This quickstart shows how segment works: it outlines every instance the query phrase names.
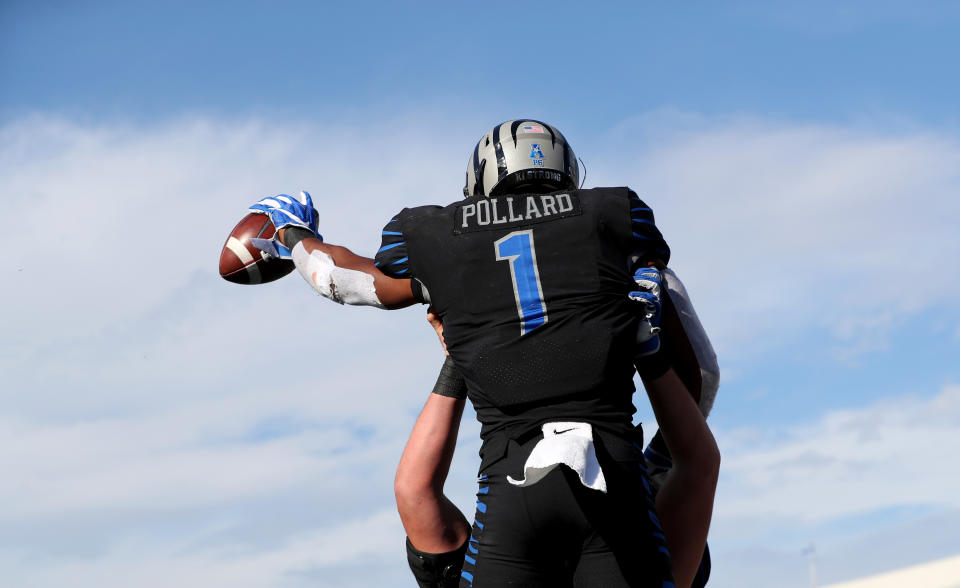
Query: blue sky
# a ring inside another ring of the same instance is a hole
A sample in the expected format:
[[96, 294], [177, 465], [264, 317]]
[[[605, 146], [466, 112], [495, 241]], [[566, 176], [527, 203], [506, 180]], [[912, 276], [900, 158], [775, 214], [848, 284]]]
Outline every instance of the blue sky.
[[[0, 3], [0, 199], [7, 212], [8, 255], [0, 259], [0, 373], [5, 411], [0, 420], [1, 466], [11, 482], [0, 487], [0, 565], [18, 585], [394, 586], [407, 580], [391, 482], [400, 450], [442, 358], [419, 308], [395, 313], [338, 307], [316, 297], [296, 276], [262, 287], [239, 287], [220, 280], [212, 268], [226, 234], [251, 202], [266, 194], [311, 190], [326, 238], [361, 252], [374, 252], [382, 223], [403, 206], [457, 199], [472, 142], [500, 120], [530, 115], [560, 127], [586, 163], [588, 185], [630, 184], [651, 204], [674, 253], [672, 264], [686, 284], [719, 355], [724, 377], [711, 421], [725, 458], [712, 535], [715, 587], [807, 586], [804, 546], [815, 543], [823, 585], [960, 552], [960, 479], [952, 466], [960, 441], [960, 280], [955, 219], [960, 218], [960, 85], [956, 70], [960, 8], [951, 2], [731, 2], [667, 8], [645, 3], [455, 4], [256, 2], [13, 2]], [[478, 427], [468, 413], [448, 489], [455, 502], [472, 513]], [[638, 418], [653, 423], [641, 391]], [[283, 385], [263, 365], [283, 365]]]
[[[36, 109], [62, 111], [81, 116], [135, 116], [147, 119], [189, 111], [230, 115], [270, 113], [296, 117], [321, 115], [365, 117], [378, 108], [415, 107], [423, 102], [499, 112], [518, 103], [560, 117], [609, 124], [633, 113], [667, 107], [707, 114], [743, 113], [839, 120], [886, 112], [933, 124], [956, 124], [955, 104], [960, 97], [960, 83], [950, 74], [957, 52], [952, 36], [960, 11], [953, 3], [833, 2], [737, 2], [658, 8], [636, 3], [603, 3], [589, 9], [576, 2], [555, 2], [549, 7], [502, 2], [467, 7], [445, 2], [347, 4], [296, 2], [80, 2], [7, 2], [2, 9], [3, 110], [5, 117]], [[582, 115], [584, 104], [592, 106], [590, 118]]]

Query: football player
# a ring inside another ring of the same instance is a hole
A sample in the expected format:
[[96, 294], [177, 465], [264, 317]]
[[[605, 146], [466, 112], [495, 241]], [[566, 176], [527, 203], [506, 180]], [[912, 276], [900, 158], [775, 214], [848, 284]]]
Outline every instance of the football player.
[[[395, 487], [398, 510], [408, 535], [407, 547], [408, 561], [421, 588], [444, 588], [456, 586], [466, 548], [465, 539], [469, 533], [469, 524], [442, 492], [450, 463], [466, 395], [466, 387], [447, 356], [433, 391], [417, 420], [398, 466]], [[712, 346], [690, 302], [685, 287], [670, 269], [664, 271], [665, 282], [676, 310], [675, 317], [668, 312], [663, 328], [679, 335], [664, 339], [673, 344], [671, 352], [676, 370], [688, 389], [700, 393], [699, 405], [705, 417], [711, 409], [719, 383], [719, 369]], [[658, 431], [645, 452], [658, 510], [666, 528], [671, 524], [671, 508], [684, 508], [684, 497], [676, 492], [657, 493], [671, 471], [675, 477], [669, 487], [676, 488], [678, 479], [690, 482], [689, 465], [681, 459], [679, 467], [673, 470], [672, 460], [664, 445], [662, 434]], [[710, 571], [709, 551], [705, 549], [691, 587], [700, 588], [706, 585]], [[427, 317], [443, 345], [442, 325], [438, 316], [429, 309]], [[683, 557], [683, 550], [674, 550]]]
[[[720, 455], [697, 404], [672, 366], [674, 359], [659, 339], [660, 273], [650, 266], [665, 266], [670, 252], [654, 222], [652, 211], [628, 188], [577, 189], [578, 164], [564, 137], [554, 127], [535, 121], [507, 121], [485, 135], [475, 149], [467, 174], [466, 199], [447, 206], [407, 208], [387, 223], [375, 262], [323, 242], [316, 230], [316, 214], [307, 196], [266, 198], [252, 208], [270, 214], [303, 277], [322, 295], [338, 302], [398, 309], [418, 301], [432, 304], [443, 321], [446, 347], [465, 382], [483, 428], [477, 511], [461, 577], [461, 585], [672, 586], [669, 539], [680, 585], [690, 585], [706, 540]], [[676, 467], [659, 494], [682, 497], [683, 508], [665, 509], [666, 538], [656, 512], [637, 430], [632, 427], [633, 367], [640, 373]]]
[[[442, 492], [450, 463], [466, 395], [466, 387], [448, 356], [430, 396], [416, 422], [399, 464], [395, 482], [395, 492], [399, 512], [408, 536], [407, 546], [408, 560], [421, 588], [448, 587], [456, 586], [466, 548], [465, 541], [469, 533], [469, 523]], [[669, 346], [675, 369], [687, 389], [693, 393], [705, 418], [710, 413], [719, 383], [719, 368], [713, 348], [691, 303], [685, 287], [673, 271], [667, 268], [663, 273], [672, 304], [665, 314], [663, 329], [674, 335], [663, 339]], [[665, 526], [672, 526], [672, 509], [685, 508], [683, 493], [675, 490], [690, 480], [691, 465], [682, 459], [676, 470], [659, 430], [644, 453], [647, 460], [658, 511]], [[706, 586], [710, 571], [709, 550], [705, 549], [692, 584], [693, 588]], [[426, 315], [443, 345], [442, 323], [431, 307]], [[674, 479], [669, 486], [674, 491], [658, 492], [672, 471]], [[673, 553], [689, 559], [697, 553], [677, 548]]]

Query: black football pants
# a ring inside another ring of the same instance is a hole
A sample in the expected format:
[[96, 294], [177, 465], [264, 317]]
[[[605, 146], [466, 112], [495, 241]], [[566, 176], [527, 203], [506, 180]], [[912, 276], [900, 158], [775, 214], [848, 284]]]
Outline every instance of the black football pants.
[[597, 452], [609, 490], [605, 493], [583, 487], [575, 471], [560, 465], [538, 483], [522, 488], [509, 483], [505, 477], [523, 478], [523, 464], [539, 437], [521, 444], [510, 441], [504, 458], [488, 466], [480, 475], [476, 515], [461, 577], [461, 588], [491, 588], [504, 586], [566, 588], [673, 587], [670, 559], [646, 478], [646, 466], [639, 446], [627, 456], [620, 452], [619, 461], [612, 459], [598, 442]]

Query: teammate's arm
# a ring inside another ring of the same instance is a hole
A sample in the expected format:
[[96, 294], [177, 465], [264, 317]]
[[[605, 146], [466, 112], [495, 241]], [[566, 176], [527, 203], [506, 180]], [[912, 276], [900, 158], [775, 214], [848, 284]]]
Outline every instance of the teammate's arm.
[[[720, 456], [715, 440], [692, 393], [673, 367], [675, 359], [666, 340], [680, 335], [676, 329], [683, 330], [676, 317], [663, 318], [662, 314], [675, 312], [665, 292], [661, 292], [661, 274], [652, 268], [642, 268], [634, 275], [639, 291], [631, 292], [630, 297], [646, 306], [646, 315], [640, 326], [649, 325], [648, 329], [641, 329], [638, 341], [638, 356], [635, 363], [651, 402], [662, 436], [673, 457], [673, 467], [657, 494], [656, 504], [670, 551], [678, 586], [689, 586], [697, 574], [704, 552], [719, 470]], [[670, 332], [659, 332], [660, 324], [673, 325]]]
[[656, 496], [656, 508], [662, 522], [673, 565], [677, 586], [690, 586], [700, 566], [707, 540], [720, 464], [720, 454], [715, 440], [701, 412], [675, 371], [671, 368], [658, 377], [643, 380], [659, 426], [673, 459], [673, 467]]
[[[662, 329], [664, 334], [663, 341], [672, 360], [672, 367], [697, 403], [704, 417], [709, 417], [719, 386], [719, 369], [716, 354], [693, 306], [686, 288], [675, 272], [667, 267], [662, 273], [664, 286], [669, 295], [663, 301]], [[648, 471], [655, 488], [661, 487], [672, 466], [672, 458], [660, 431], [650, 441], [644, 453], [648, 463]]]
[[[443, 487], [455, 448], [458, 428], [466, 399], [441, 395], [434, 391], [429, 397], [417, 419], [398, 466], [394, 486], [397, 507], [407, 538], [406, 548], [408, 563], [419, 586], [426, 588], [458, 586], [461, 571], [470, 531], [470, 524], [462, 513], [443, 493]], [[444, 376], [441, 372], [439, 386]]]
[[[467, 394], [465, 381], [447, 354], [433, 390], [418, 418], [402, 455], [395, 479], [395, 493], [400, 516], [409, 538], [417, 549], [438, 553], [460, 547], [469, 535], [469, 525], [463, 515], [442, 493], [453, 455]], [[442, 323], [431, 307], [427, 314], [428, 321], [434, 329], [446, 354]]]
[[[466, 398], [446, 395], [435, 390], [429, 397], [417, 419], [400, 461], [395, 479], [395, 495], [401, 520], [409, 538], [417, 549], [435, 553], [450, 551], [461, 546], [469, 533], [469, 527], [464, 516], [443, 494], [443, 488], [454, 453], [460, 421]], [[451, 377], [448, 372], [453, 366], [448, 358], [438, 379], [437, 387], [444, 387]]]
[[[395, 479], [395, 495], [398, 511], [407, 536], [407, 556], [410, 567], [420, 586], [432, 588], [459, 585], [459, 579], [471, 527], [466, 518], [444, 494], [443, 489], [454, 452], [460, 421], [466, 398], [466, 384], [448, 356], [431, 394], [417, 419], [399, 463]], [[440, 319], [430, 308], [427, 317], [445, 348]]]

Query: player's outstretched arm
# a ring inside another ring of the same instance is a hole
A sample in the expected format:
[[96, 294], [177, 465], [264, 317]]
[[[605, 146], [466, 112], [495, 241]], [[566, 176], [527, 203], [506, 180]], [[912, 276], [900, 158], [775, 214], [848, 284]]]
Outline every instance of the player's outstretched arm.
[[295, 198], [283, 194], [262, 199], [250, 207], [251, 211], [267, 214], [277, 230], [274, 240], [251, 240], [259, 247], [268, 253], [282, 257], [292, 257], [297, 269], [308, 283], [323, 296], [341, 304], [364, 305], [390, 309], [408, 306], [415, 302], [409, 279], [394, 279], [385, 275], [376, 268], [373, 260], [355, 254], [346, 248], [324, 243], [318, 231], [318, 214], [312, 203], [312, 197], [305, 191], [301, 191], [299, 196]]
[[285, 243], [292, 241], [293, 260], [304, 279], [323, 296], [341, 304], [378, 306], [387, 309], [404, 308], [417, 302], [413, 294], [410, 279], [400, 279], [387, 276], [376, 267], [373, 259], [357, 255], [345, 247], [325, 243], [311, 236], [295, 242], [295, 228], [289, 237], [283, 229], [280, 237]]

